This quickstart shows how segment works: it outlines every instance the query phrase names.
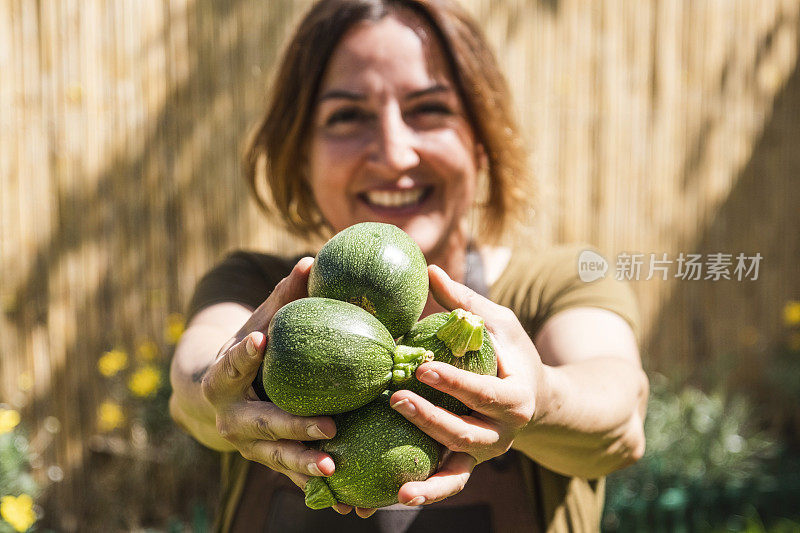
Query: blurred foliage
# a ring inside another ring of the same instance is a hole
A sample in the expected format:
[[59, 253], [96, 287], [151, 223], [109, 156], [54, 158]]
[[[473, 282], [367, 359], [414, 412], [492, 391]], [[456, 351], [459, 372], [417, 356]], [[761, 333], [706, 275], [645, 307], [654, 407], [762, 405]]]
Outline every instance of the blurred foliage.
[[[800, 531], [800, 522], [792, 522], [800, 516], [792, 501], [800, 501], [800, 480], [795, 479], [800, 460], [789, 457], [778, 439], [761, 428], [762, 419], [753, 405], [744, 395], [720, 389], [707, 393], [693, 387], [671, 385], [666, 377], [654, 374], [651, 378], [651, 394], [645, 426], [648, 450], [638, 463], [608, 477], [604, 530], [609, 531], [785, 531]], [[762, 519], [770, 524], [768, 530]]]
[[[635, 465], [608, 476], [604, 531], [699, 531], [800, 532], [800, 457], [796, 431], [800, 410], [800, 301], [787, 301], [782, 310], [783, 340], [776, 345], [764, 347], [771, 355], [763, 376], [766, 393], [747, 393], [729, 382], [732, 369], [736, 368], [735, 356], [719, 357], [717, 365], [697, 369], [698, 382], [703, 383], [706, 390], [673, 381], [662, 375], [650, 375], [651, 392], [645, 424], [647, 447], [644, 457]], [[759, 338], [758, 331], [746, 331], [745, 338]], [[752, 348], [756, 342], [745, 342], [743, 346]]]
[[647, 435], [648, 457], [639, 467], [656, 475], [652, 480], [680, 481], [692, 484], [709, 485], [724, 483], [739, 483], [751, 479], [758, 474], [765, 460], [776, 456], [779, 446], [771, 436], [757, 429], [759, 422], [754, 410], [744, 396], [718, 391], [707, 394], [693, 387], [674, 390], [663, 376], [657, 375], [650, 381], [653, 390], [648, 408]]
[[[219, 477], [218, 455], [205, 448], [180, 430], [170, 418], [168, 405], [171, 389], [169, 385], [169, 366], [173, 350], [184, 329], [184, 317], [176, 312], [167, 316], [160, 340], [149, 338], [140, 339], [132, 346], [118, 345], [99, 356], [96, 369], [105, 379], [107, 395], [98, 406], [96, 417], [96, 433], [89, 444], [92, 453], [88, 466], [93, 482], [86, 500], [93, 502], [88, 514], [97, 524], [80, 523], [82, 527], [126, 530], [146, 528], [173, 531], [208, 531], [216, 502]], [[122, 509], [119, 514], [110, 519], [103, 509]]]
[[793, 445], [800, 448], [800, 301], [788, 301], [783, 308], [783, 318], [784, 328], [782, 341], [775, 351], [773, 363], [765, 372], [766, 383], [768, 387], [768, 399], [777, 407], [773, 416], [775, 425], [786, 434], [788, 438], [794, 439]]
[[90, 454], [82, 467], [89, 473], [90, 483], [85, 486], [85, 509], [65, 522], [63, 517], [47, 516], [48, 486], [64, 479], [65, 473], [58, 464], [45, 464], [43, 451], [53, 444], [60, 430], [60, 422], [54, 417], [48, 416], [36, 427], [30, 428], [35, 436], [29, 441], [23, 429], [26, 423], [17, 410], [0, 406], [0, 533], [17, 532], [66, 524], [67, 529], [91, 531], [143, 530], [208, 532], [218, 497], [219, 461], [217, 454], [203, 447], [174, 424], [169, 414], [168, 403], [171, 392], [168, 378], [170, 361], [174, 347], [183, 330], [183, 316], [172, 312], [159, 335], [141, 339], [131, 345], [121, 342], [97, 356], [96, 367], [103, 384], [103, 396], [98, 401], [93, 433], [87, 443]]
[[36, 520], [36, 515], [34, 507], [34, 499], [39, 493], [39, 488], [31, 472], [29, 442], [20, 426], [20, 416], [16, 410], [0, 407], [0, 533], [27, 531]]

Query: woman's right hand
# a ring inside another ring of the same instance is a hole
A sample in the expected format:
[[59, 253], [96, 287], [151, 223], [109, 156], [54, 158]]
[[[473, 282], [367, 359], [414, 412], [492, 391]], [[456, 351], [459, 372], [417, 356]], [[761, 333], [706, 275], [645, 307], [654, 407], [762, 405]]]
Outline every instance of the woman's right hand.
[[[290, 275], [279, 283], [269, 297], [255, 312], [238, 334], [222, 348], [216, 360], [207, 370], [202, 380], [202, 393], [215, 410], [217, 430], [220, 436], [232, 444], [244, 458], [264, 465], [287, 476], [300, 488], [304, 488], [310, 476], [330, 476], [335, 470], [334, 462], [328, 454], [307, 447], [301, 441], [328, 439], [335, 435], [336, 427], [331, 417], [304, 417], [291, 415], [272, 403], [259, 400], [251, 386], [262, 363], [267, 340], [265, 334], [276, 311], [289, 302], [307, 295], [307, 277], [312, 261], [305, 257], [295, 266]], [[353, 507], [338, 503], [335, 509], [342, 514], [349, 512]], [[359, 516], [368, 514], [362, 511]]]
[[291, 415], [270, 402], [260, 401], [250, 393], [252, 382], [262, 361], [266, 338], [261, 332], [253, 332], [224, 352], [208, 370], [202, 382], [203, 394], [216, 411], [216, 426], [219, 434], [233, 445], [245, 459], [261, 463], [272, 469], [287, 475], [293, 482], [303, 488], [309, 475], [318, 476], [333, 474], [334, 469], [333, 460], [326, 454], [308, 448], [298, 441], [314, 440], [331, 438], [335, 433], [335, 425], [330, 417], [302, 417]]

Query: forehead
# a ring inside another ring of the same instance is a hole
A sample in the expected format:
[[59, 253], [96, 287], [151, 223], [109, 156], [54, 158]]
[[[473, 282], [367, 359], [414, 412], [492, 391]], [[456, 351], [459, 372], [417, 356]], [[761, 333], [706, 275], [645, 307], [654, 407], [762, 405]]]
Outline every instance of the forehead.
[[399, 90], [412, 90], [434, 83], [452, 83], [444, 52], [432, 29], [417, 15], [405, 11], [388, 15], [378, 21], [361, 21], [348, 30], [334, 50], [322, 81], [322, 88], [346, 88], [358, 90], [370, 90], [374, 85], [391, 86]]

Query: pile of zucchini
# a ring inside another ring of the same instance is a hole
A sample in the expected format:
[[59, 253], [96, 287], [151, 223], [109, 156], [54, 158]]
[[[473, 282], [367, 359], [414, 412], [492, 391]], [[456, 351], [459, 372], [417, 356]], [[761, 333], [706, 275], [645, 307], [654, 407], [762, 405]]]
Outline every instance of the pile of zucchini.
[[395, 390], [408, 389], [459, 415], [470, 411], [456, 399], [417, 381], [413, 373], [422, 362], [437, 360], [482, 374], [496, 375], [497, 365], [491, 341], [480, 318], [463, 310], [433, 314], [418, 322], [428, 297], [427, 263], [420, 249], [406, 233], [393, 225], [369, 222], [353, 225], [334, 236], [319, 251], [309, 274], [307, 298], [296, 300], [279, 309], [270, 323], [262, 371], [263, 387], [270, 401], [290, 413], [302, 416], [333, 415], [338, 431], [333, 439], [306, 443], [332, 456], [337, 469], [332, 476], [311, 478], [306, 487], [306, 504], [313, 509], [326, 508], [339, 502], [359, 507], [376, 508], [397, 503], [397, 492], [404, 482], [424, 480], [437, 470], [442, 446], [388, 406], [390, 393]]

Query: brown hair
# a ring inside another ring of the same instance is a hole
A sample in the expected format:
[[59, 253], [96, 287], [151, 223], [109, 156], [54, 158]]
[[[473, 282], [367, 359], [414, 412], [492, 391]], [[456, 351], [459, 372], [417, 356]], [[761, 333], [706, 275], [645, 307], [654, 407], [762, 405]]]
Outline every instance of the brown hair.
[[[359, 21], [378, 21], [400, 9], [410, 10], [431, 27], [442, 47], [460, 96], [477, 139], [485, 149], [488, 165], [488, 189], [481, 207], [482, 236], [491, 241], [500, 237], [510, 221], [520, 219], [527, 204], [528, 176], [525, 148], [513, 118], [509, 88], [495, 58], [480, 30], [470, 16], [451, 0], [321, 0], [312, 6], [298, 26], [286, 49], [274, 79], [267, 112], [255, 129], [246, 146], [244, 169], [249, 186], [259, 204], [267, 213], [280, 215], [292, 231], [300, 234], [321, 233], [325, 224], [314, 200], [305, 172], [309, 132], [319, 88], [331, 55], [344, 34]], [[260, 179], [261, 163], [266, 163], [264, 184]], [[263, 184], [269, 187], [268, 195], [263, 189]]]

